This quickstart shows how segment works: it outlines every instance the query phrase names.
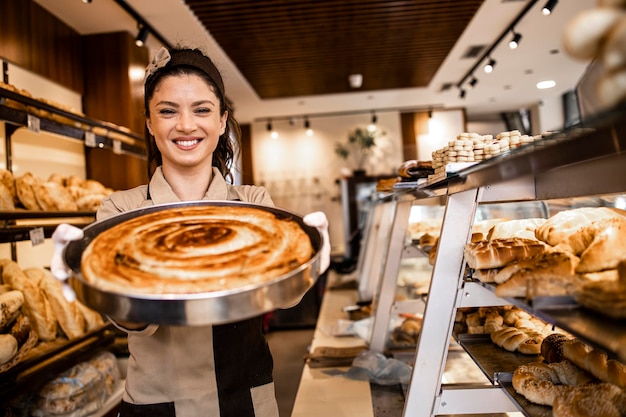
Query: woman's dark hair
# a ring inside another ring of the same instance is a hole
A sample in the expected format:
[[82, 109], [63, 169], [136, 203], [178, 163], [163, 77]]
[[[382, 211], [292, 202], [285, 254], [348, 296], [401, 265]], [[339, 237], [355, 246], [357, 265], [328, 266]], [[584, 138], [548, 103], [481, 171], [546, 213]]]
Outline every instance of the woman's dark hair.
[[[228, 111], [228, 117], [224, 133], [220, 135], [217, 146], [213, 154], [212, 166], [216, 167], [228, 182], [233, 182], [231, 170], [235, 155], [235, 144], [240, 144], [241, 132], [240, 127], [226, 101], [221, 78], [217, 69], [209, 58], [204, 55], [199, 49], [192, 49], [176, 48], [168, 50], [172, 58], [167, 64], [156, 69], [147, 76], [144, 85], [144, 105], [146, 118], [150, 117], [149, 103], [153, 96], [155, 90], [164, 78], [169, 76], [196, 75], [205, 80], [219, 99], [221, 117]], [[155, 139], [146, 128], [146, 140], [148, 164], [148, 177], [151, 178], [156, 168], [162, 164], [162, 155], [156, 144]], [[188, 64], [184, 61], [190, 57]]]

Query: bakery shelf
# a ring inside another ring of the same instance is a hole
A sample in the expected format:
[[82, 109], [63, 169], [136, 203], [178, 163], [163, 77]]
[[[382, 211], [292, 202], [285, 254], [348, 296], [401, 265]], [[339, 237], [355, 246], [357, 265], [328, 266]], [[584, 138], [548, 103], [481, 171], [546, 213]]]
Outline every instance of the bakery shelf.
[[0, 403], [6, 403], [23, 393], [35, 389], [40, 384], [44, 383], [52, 377], [74, 365], [88, 355], [93, 353], [98, 348], [105, 347], [113, 343], [115, 336], [112, 325], [108, 323], [97, 329], [86, 334], [81, 337], [70, 340], [64, 339], [57, 339], [50, 342], [40, 343], [30, 350], [22, 360], [12, 368], [0, 375]]
[[143, 138], [135, 133], [126, 130], [118, 126], [74, 113], [65, 110], [1, 87], [0, 88], [0, 120], [15, 125], [23, 127], [29, 126], [29, 117], [33, 116], [39, 118], [40, 130], [83, 141], [87, 132], [93, 132], [95, 143], [91, 144], [96, 147], [118, 149], [115, 142], [119, 142], [119, 151], [142, 157], [147, 156]]
[[[514, 305], [524, 310], [546, 322], [587, 341], [598, 348], [604, 350], [609, 355], [625, 361], [624, 353], [619, 349], [626, 344], [626, 323], [621, 321], [584, 308], [576, 303], [571, 296], [536, 297], [529, 303], [520, 298], [501, 298], [508, 304]], [[495, 290], [495, 284], [475, 282], [465, 287], [467, 292], [469, 287], [478, 292], [485, 291], [492, 294]]]

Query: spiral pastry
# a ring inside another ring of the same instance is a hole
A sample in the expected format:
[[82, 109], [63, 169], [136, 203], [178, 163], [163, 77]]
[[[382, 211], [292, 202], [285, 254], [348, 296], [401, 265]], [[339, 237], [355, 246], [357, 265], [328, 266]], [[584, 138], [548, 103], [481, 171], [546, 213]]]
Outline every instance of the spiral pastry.
[[310, 238], [296, 221], [259, 208], [244, 206], [216, 206], [204, 205], [168, 209], [147, 214], [122, 222], [99, 234], [87, 247], [83, 253], [81, 261], [82, 274], [86, 282], [99, 289], [118, 293], [159, 294], [186, 294], [228, 290], [269, 281], [293, 270], [309, 260], [314, 252]]

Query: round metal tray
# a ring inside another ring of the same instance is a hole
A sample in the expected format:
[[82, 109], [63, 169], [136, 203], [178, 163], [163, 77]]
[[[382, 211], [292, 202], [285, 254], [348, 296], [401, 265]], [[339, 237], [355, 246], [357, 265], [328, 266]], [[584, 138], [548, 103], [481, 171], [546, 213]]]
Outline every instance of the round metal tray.
[[[322, 241], [321, 235], [317, 229], [304, 224], [302, 218], [290, 212], [276, 208], [231, 201], [197, 201], [192, 202], [165, 204], [132, 210], [91, 224], [84, 228], [84, 239], [70, 242], [64, 250], [63, 257], [66, 266], [71, 270], [70, 283], [77, 295], [78, 299], [86, 305], [114, 319], [140, 323], [153, 323], [175, 325], [196, 325], [219, 324], [237, 321], [252, 317], [280, 308], [288, 307], [297, 304], [306, 291], [312, 286], [319, 276], [320, 252]], [[97, 235], [115, 225], [136, 217], [159, 211], [197, 205], [253, 207], [271, 212], [280, 217], [295, 220], [309, 236], [315, 253], [310, 260], [290, 272], [265, 283], [221, 291], [186, 294], [144, 294], [118, 293], [101, 290], [86, 282], [81, 272], [81, 257], [84, 250]]]

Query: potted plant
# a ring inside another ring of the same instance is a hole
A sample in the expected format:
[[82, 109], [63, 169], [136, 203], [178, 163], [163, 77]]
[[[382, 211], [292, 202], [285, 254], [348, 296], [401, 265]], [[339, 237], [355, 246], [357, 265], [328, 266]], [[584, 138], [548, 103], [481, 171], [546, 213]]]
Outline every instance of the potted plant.
[[350, 159], [353, 165], [353, 171], [355, 174], [364, 173], [365, 164], [370, 156], [371, 152], [376, 145], [377, 130], [370, 130], [366, 128], [357, 127], [357, 128], [350, 132], [346, 143], [337, 143], [335, 147], [335, 152], [338, 156], [346, 161]]

